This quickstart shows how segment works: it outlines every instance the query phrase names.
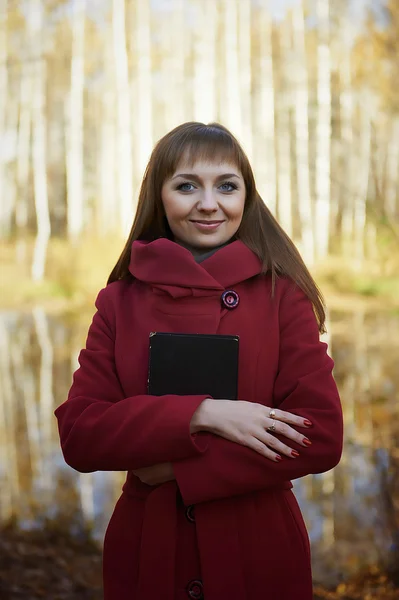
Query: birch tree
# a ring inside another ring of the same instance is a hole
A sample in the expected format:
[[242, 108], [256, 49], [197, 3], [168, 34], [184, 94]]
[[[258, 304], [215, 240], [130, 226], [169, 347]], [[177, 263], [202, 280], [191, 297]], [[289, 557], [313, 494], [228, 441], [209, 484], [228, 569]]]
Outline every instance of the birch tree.
[[399, 219], [399, 191], [398, 187], [399, 173], [399, 116], [394, 116], [391, 130], [388, 142], [388, 147], [386, 171], [385, 207], [385, 211], [388, 217], [395, 221], [395, 219]]
[[21, 262], [24, 260], [26, 251], [26, 242], [25, 238], [27, 230], [29, 213], [28, 202], [28, 192], [30, 168], [30, 153], [32, 118], [32, 111], [31, 100], [33, 91], [32, 66], [30, 62], [26, 61], [22, 66], [21, 75], [19, 101], [19, 119], [17, 137], [18, 135], [17, 164], [16, 176], [17, 178], [17, 198], [16, 202], [15, 213], [17, 232], [17, 259]]
[[0, 314], [0, 430], [1, 434], [0, 441], [0, 451], [1, 463], [4, 467], [4, 473], [1, 479], [5, 479], [6, 484], [2, 486], [3, 493], [2, 500], [0, 504], [1, 516], [5, 520], [10, 518], [15, 510], [15, 499], [19, 491], [18, 467], [17, 454], [16, 450], [17, 446], [14, 437], [14, 415], [13, 408], [15, 405], [15, 392], [12, 380], [11, 355], [11, 341], [5, 314]]
[[83, 230], [83, 132], [84, 125], [83, 119], [84, 85], [84, 48], [85, 26], [86, 0], [74, 0], [72, 7], [72, 46], [71, 69], [71, 86], [67, 114], [68, 129], [66, 158], [67, 164], [67, 231], [70, 239], [75, 242]]
[[[159, 108], [160, 117], [155, 125], [156, 137], [163, 135], [168, 131], [182, 122], [186, 121], [193, 112], [188, 108], [192, 103], [192, 94], [188, 93], [188, 88], [186, 68], [187, 50], [187, 29], [188, 25], [186, 11], [187, 3], [183, 0], [170, 0], [166, 10], [164, 5], [159, 11], [157, 24], [160, 31], [159, 39], [160, 51], [160, 70], [155, 79], [155, 88], [156, 92], [154, 96], [155, 103]], [[171, 31], [178, 32], [176, 36], [171, 35]]]
[[[48, 494], [51, 488], [51, 461], [52, 421], [49, 416], [52, 415], [54, 402], [53, 391], [53, 377], [54, 351], [49, 329], [48, 318], [42, 307], [36, 306], [33, 310], [33, 316], [34, 326], [38, 344], [40, 348], [40, 369], [38, 386], [39, 388], [39, 401], [38, 414], [40, 425], [38, 429], [40, 432], [40, 436], [43, 467], [40, 471], [40, 476], [45, 493]], [[47, 469], [45, 466], [47, 462]]]
[[47, 153], [46, 144], [46, 66], [43, 54], [42, 32], [43, 28], [43, 7], [40, 0], [31, 0], [30, 11], [27, 22], [31, 37], [32, 45], [36, 50], [36, 55], [33, 63], [34, 75], [32, 106], [33, 136], [33, 159], [34, 191], [37, 226], [37, 232], [32, 265], [32, 277], [34, 281], [41, 281], [44, 276], [47, 247], [50, 236], [50, 219], [48, 198], [46, 157]]
[[8, 21], [7, 16], [8, 4], [8, 0], [0, 0], [0, 92], [0, 176], [0, 230], [6, 231], [7, 211], [7, 205], [6, 196], [7, 192], [5, 163], [6, 163], [5, 151], [6, 147], [6, 129], [7, 121], [6, 117], [8, 94], [7, 43], [7, 25]]
[[316, 0], [318, 28], [317, 63], [317, 103], [316, 146], [316, 178], [315, 231], [316, 253], [321, 259], [327, 255], [329, 242], [330, 206], [330, 152], [331, 130], [331, 62], [329, 40], [330, 27], [329, 22], [329, 0]]
[[131, 225], [133, 214], [133, 165], [131, 131], [129, 78], [128, 73], [128, 60], [126, 44], [125, 15], [125, 0], [113, 0], [113, 37], [115, 76], [116, 77], [117, 145], [118, 171], [117, 175], [120, 227], [122, 234], [126, 235]]
[[280, 48], [280, 72], [281, 82], [277, 97], [278, 107], [277, 118], [278, 128], [277, 137], [278, 177], [277, 181], [278, 187], [278, 218], [281, 225], [287, 234], [291, 237], [293, 232], [292, 213], [291, 170], [291, 149], [290, 116], [290, 85], [292, 72], [290, 72], [291, 67], [290, 56], [290, 31], [287, 22], [283, 22], [280, 28], [279, 42]]
[[373, 106], [371, 93], [368, 89], [361, 94], [361, 100], [359, 108], [360, 115], [359, 122], [360, 127], [359, 146], [356, 157], [357, 163], [354, 174], [357, 183], [356, 188], [354, 219], [354, 226], [355, 258], [357, 263], [357, 267], [360, 269], [364, 260], [365, 248], [366, 216], [366, 205], [369, 185], [370, 171], [371, 145], [371, 117]]
[[312, 203], [310, 187], [309, 158], [309, 138], [308, 115], [309, 102], [308, 93], [308, 84], [307, 61], [305, 45], [305, 28], [303, 7], [301, 3], [292, 10], [293, 41], [295, 61], [295, 101], [294, 106], [296, 149], [296, 165], [298, 201], [301, 224], [301, 242], [302, 250], [305, 261], [311, 263], [314, 259], [314, 236]]
[[134, 46], [137, 58], [137, 86], [135, 96], [136, 111], [135, 112], [135, 119], [137, 126], [137, 165], [139, 179], [143, 175], [153, 147], [152, 101], [151, 44], [151, 9], [149, 0], [144, 0], [135, 3], [135, 27], [133, 28], [136, 42]]
[[237, 0], [224, 0], [223, 4], [224, 40], [224, 73], [223, 79], [225, 83], [224, 88], [224, 93], [220, 93], [220, 114], [224, 116], [224, 120], [227, 126], [241, 139], [243, 132], [241, 116], [241, 104], [239, 84], [240, 75], [239, 66], [238, 43], [238, 23]]
[[[24, 411], [24, 415], [26, 424], [24, 444], [28, 452], [30, 467], [32, 475], [32, 479], [36, 481], [45, 470], [43, 459], [42, 447], [40, 441], [40, 430], [41, 424], [37, 408], [36, 397], [36, 393], [37, 389], [36, 385], [35, 370], [30, 360], [27, 358], [25, 350], [29, 347], [31, 330], [24, 317], [19, 317], [16, 329], [15, 339], [10, 349], [11, 363], [11, 372], [18, 373], [18, 377], [14, 378], [13, 386], [14, 390], [14, 396], [21, 398]], [[15, 403], [13, 403], [13, 420], [17, 422], [18, 414]], [[19, 504], [21, 500], [21, 491], [15, 499]], [[17, 464], [22, 461], [17, 449], [17, 457], [19, 460]], [[23, 472], [21, 468], [21, 480], [23, 476]]]
[[15, 174], [15, 166], [18, 149], [17, 146], [17, 134], [19, 115], [19, 111], [18, 102], [13, 101], [14, 98], [18, 97], [19, 87], [18, 77], [14, 76], [10, 76], [13, 72], [10, 72], [8, 85], [8, 100], [6, 110], [6, 142], [5, 146], [6, 150], [5, 179], [5, 194], [3, 200], [5, 211], [5, 231], [9, 237], [12, 233], [14, 228], [15, 208], [17, 197], [17, 184]]
[[113, 33], [112, 28], [107, 26], [104, 30], [104, 49], [103, 53], [104, 77], [103, 91], [101, 95], [101, 142], [98, 154], [98, 178], [100, 185], [100, 201], [98, 209], [99, 217], [98, 221], [100, 233], [104, 235], [117, 229], [118, 217], [116, 208], [118, 195], [116, 191], [117, 182], [116, 171], [116, 151], [117, 133], [115, 109], [116, 103], [116, 98], [114, 80], [113, 55]]
[[275, 141], [275, 110], [273, 68], [272, 24], [269, 1], [259, 7], [257, 14], [257, 19], [259, 30], [259, 87], [254, 114], [255, 121], [254, 125], [255, 147], [254, 159], [259, 180], [259, 188], [266, 204], [273, 214], [276, 215], [276, 164]]
[[86, 523], [93, 524], [95, 515], [94, 488], [94, 473], [78, 473], [78, 487], [80, 499], [80, 503], [84, 519]]
[[[188, 77], [186, 64], [187, 60], [188, 37], [187, 30], [188, 26], [186, 8], [187, 10], [187, 4], [186, 0], [172, 0], [171, 5], [171, 31], [179, 32], [175, 39], [168, 31], [170, 42], [170, 56], [165, 75], [166, 81], [166, 86], [171, 85], [175, 86], [170, 98], [172, 106], [168, 109], [170, 128], [174, 127], [190, 118], [191, 114], [192, 97], [187, 90], [187, 83]], [[169, 84], [169, 79], [173, 72], [173, 77]]]
[[244, 148], [250, 160], [252, 160], [252, 101], [251, 86], [252, 82], [251, 55], [251, 0], [239, 0], [238, 5], [238, 24], [239, 22], [238, 35], [239, 63], [240, 76], [239, 82], [242, 131], [241, 138]]
[[217, 3], [213, 0], [200, 0], [195, 3], [196, 17], [196, 26], [193, 31], [194, 39], [194, 101], [193, 112], [194, 120], [206, 122], [210, 122], [216, 119], [216, 69], [217, 65], [216, 58], [216, 39], [218, 8]]
[[356, 151], [354, 140], [353, 121], [354, 123], [354, 90], [352, 86], [351, 41], [353, 35], [353, 31], [347, 18], [343, 18], [341, 22], [341, 31], [340, 40], [342, 51], [339, 70], [340, 84], [340, 114], [341, 148], [342, 158], [341, 165], [344, 181], [349, 193], [341, 194], [342, 235], [343, 249], [349, 251], [348, 242], [353, 238], [354, 215], [352, 198], [352, 194], [356, 192], [353, 185], [354, 169], [354, 155]]

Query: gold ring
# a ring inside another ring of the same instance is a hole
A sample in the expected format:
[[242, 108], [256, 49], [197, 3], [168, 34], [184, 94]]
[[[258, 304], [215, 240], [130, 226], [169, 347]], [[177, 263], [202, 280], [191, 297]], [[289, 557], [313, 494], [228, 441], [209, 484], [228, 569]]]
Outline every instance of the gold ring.
[[274, 432], [276, 431], [275, 422], [275, 420], [273, 420], [271, 425], [268, 429], [269, 431]]
[[275, 419], [276, 414], [274, 409], [271, 409], [269, 413], [269, 418], [274, 419]]

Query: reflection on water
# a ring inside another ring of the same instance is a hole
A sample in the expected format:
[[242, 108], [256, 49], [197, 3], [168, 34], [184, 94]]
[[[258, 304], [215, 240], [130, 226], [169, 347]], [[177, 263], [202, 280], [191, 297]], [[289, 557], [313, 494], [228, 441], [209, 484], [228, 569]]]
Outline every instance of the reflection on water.
[[[353, 313], [332, 313], [330, 317], [330, 351], [336, 362], [335, 373], [343, 403], [346, 428], [345, 452], [341, 464], [334, 471], [296, 481], [294, 489], [304, 514], [312, 542], [315, 576], [334, 579], [342, 571], [355, 569], [389, 554], [394, 542], [395, 518], [392, 507], [399, 500], [392, 497], [395, 483], [388, 472], [394, 439], [398, 440], [395, 402], [399, 395], [399, 318], [385, 314], [370, 315], [357, 311]], [[4, 521], [15, 517], [23, 528], [37, 527], [47, 520], [60, 520], [77, 533], [90, 524], [97, 539], [101, 539], [124, 478], [122, 473], [78, 474], [63, 463], [53, 410], [66, 398], [79, 351], [84, 344], [90, 315], [83, 316], [80, 320], [46, 315], [42, 309], [37, 308], [30, 314], [0, 313], [0, 519]]]

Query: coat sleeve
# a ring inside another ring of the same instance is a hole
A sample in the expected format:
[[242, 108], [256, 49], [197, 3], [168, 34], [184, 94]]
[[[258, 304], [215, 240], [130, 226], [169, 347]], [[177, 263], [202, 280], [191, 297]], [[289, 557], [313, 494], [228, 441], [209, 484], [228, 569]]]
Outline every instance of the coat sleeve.
[[283, 482], [310, 474], [328, 471], [338, 464], [342, 451], [343, 431], [342, 412], [339, 395], [332, 373], [334, 361], [327, 355], [327, 344], [320, 341], [318, 327], [311, 303], [300, 289], [292, 288], [281, 298], [279, 315], [280, 328], [279, 368], [274, 387], [274, 397], [269, 404], [308, 419], [313, 423], [313, 428], [300, 430], [312, 440], [312, 446], [305, 448], [286, 438], [279, 438], [301, 454], [295, 458], [284, 457], [280, 463], [276, 463], [249, 448], [204, 431], [199, 434], [198, 443], [208, 444], [207, 451], [202, 455], [175, 462], [173, 466], [176, 479], [184, 501], [188, 505], [251, 492], [279, 485]]
[[173, 395], [162, 396], [140, 395], [125, 398], [116, 370], [114, 355], [114, 338], [112, 328], [106, 314], [108, 296], [106, 288], [100, 291], [96, 301], [96, 312], [89, 330], [85, 349], [80, 352], [78, 370], [74, 373], [73, 382], [66, 401], [54, 411], [57, 418], [62, 450], [66, 462], [75, 469], [82, 472], [90, 472], [98, 470], [131, 470], [156, 464], [184, 459], [202, 452], [195, 440], [196, 436], [190, 434], [190, 424], [192, 416], [200, 404], [207, 396], [190, 396], [184, 397]]

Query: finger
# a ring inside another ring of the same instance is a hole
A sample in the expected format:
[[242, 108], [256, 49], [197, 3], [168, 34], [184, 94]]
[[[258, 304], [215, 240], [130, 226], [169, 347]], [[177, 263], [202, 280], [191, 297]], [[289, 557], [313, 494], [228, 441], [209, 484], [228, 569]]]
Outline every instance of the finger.
[[[278, 409], [267, 409], [267, 417], [277, 420], [285, 422], [291, 425], [296, 425], [296, 426], [309, 428], [313, 424], [307, 419], [299, 416], [289, 412]], [[269, 415], [272, 413], [272, 416]]]
[[296, 458], [299, 456], [298, 452], [287, 445], [273, 435], [270, 434], [263, 430], [261, 430], [257, 436], [260, 442], [262, 443], [274, 452], [278, 454], [286, 456], [290, 458]]
[[263, 456], [275, 462], [280, 462], [282, 458], [280, 455], [272, 450], [261, 441], [254, 437], [252, 437], [245, 441], [244, 445], [245, 445]]
[[311, 445], [311, 441], [305, 436], [294, 429], [289, 425], [281, 421], [275, 420], [267, 419], [268, 423], [265, 428], [267, 431], [273, 425], [274, 427], [273, 434], [278, 434], [288, 438], [294, 441], [304, 447], [308, 447]]

